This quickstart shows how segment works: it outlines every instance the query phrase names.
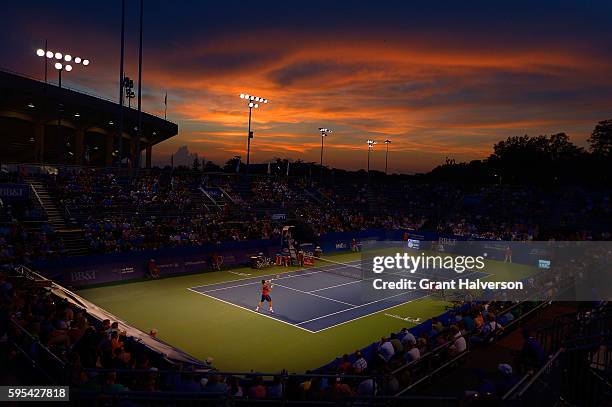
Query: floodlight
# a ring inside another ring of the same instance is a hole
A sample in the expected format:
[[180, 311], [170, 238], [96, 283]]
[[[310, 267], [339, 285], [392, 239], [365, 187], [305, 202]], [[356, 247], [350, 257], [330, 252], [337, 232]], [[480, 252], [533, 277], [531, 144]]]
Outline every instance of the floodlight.
[[66, 62], [70, 62], [72, 60], [72, 56], [68, 54], [64, 55], [64, 58]]
[[60, 52], [56, 52], [55, 54], [55, 58], [59, 60], [61, 60], [63, 56], [62, 55]]
[[82, 62], [82, 64], [86, 66], [89, 65], [90, 61], [88, 59], [84, 59]]
[[42, 49], [38, 49], [36, 52], [37, 55], [41, 57], [45, 55], [45, 51]]
[[65, 70], [69, 72], [70, 71], [72, 70], [72, 66], [68, 64], [66, 65], [65, 66]]
[[58, 63], [54, 63], [56, 64], [54, 65], [56, 69], [60, 70], [64, 67], [63, 66], [61, 63], [57, 62]]
[[52, 51], [47, 51], [46, 53], [46, 57], [49, 58], [53, 58], [54, 54]]
[[82, 61], [80, 57], [75, 57], [74, 60], [74, 62], [78, 64], [82, 62], [80, 61]]

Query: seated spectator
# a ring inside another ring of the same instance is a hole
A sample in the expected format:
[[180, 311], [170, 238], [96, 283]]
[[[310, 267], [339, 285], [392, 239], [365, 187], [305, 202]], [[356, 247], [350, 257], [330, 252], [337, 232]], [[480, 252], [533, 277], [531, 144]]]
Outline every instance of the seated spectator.
[[372, 396], [376, 395], [376, 387], [375, 382], [373, 378], [367, 378], [360, 382], [357, 387], [357, 394], [361, 396]]
[[380, 342], [377, 350], [378, 354], [379, 357], [385, 362], [389, 362], [393, 356], [395, 352], [394, 348], [391, 342], [390, 341], [383, 337]]
[[545, 351], [533, 336], [529, 330], [525, 329], [523, 332], [523, 337], [524, 343], [519, 356], [519, 363], [523, 370], [526, 371], [537, 369], [544, 365], [545, 361]]
[[513, 375], [513, 371], [512, 367], [508, 364], [503, 363], [498, 365], [497, 370], [499, 376], [496, 383], [496, 388], [498, 397], [501, 397], [505, 394], [517, 383], [518, 379]]
[[348, 384], [344, 383], [339, 376], [332, 385], [330, 391], [331, 395], [333, 399], [340, 399], [353, 396], [354, 392]]
[[409, 345], [416, 344], [416, 339], [414, 335], [410, 332], [409, 332], [407, 328], [403, 328], [400, 332], [400, 336], [402, 343], [407, 350], [407, 346]]
[[450, 334], [453, 341], [453, 344], [449, 348], [449, 354], [454, 355], [464, 352], [467, 348], [467, 343], [464, 337], [456, 326], [452, 326], [450, 330]]
[[360, 350], [356, 351], [354, 355], [356, 360], [355, 361], [352, 366], [354, 374], [360, 374], [366, 371], [368, 366], [366, 359], [365, 359], [362, 354]]
[[180, 381], [175, 385], [175, 390], [181, 392], [188, 392], [193, 393], [200, 392], [202, 389], [200, 384], [196, 377], [193, 373], [187, 372], [183, 372], [180, 377]]
[[265, 399], [267, 395], [267, 390], [263, 383], [263, 379], [258, 376], [253, 380], [253, 384], [249, 387], [248, 394], [248, 398], [253, 399]]
[[402, 342], [399, 340], [397, 334], [393, 333], [391, 336], [391, 340], [390, 341], [392, 345], [394, 350], [394, 354], [396, 354], [400, 355], [403, 353], [404, 349]]
[[126, 390], [130, 390], [121, 384], [116, 382], [117, 380], [117, 376], [116, 372], [109, 372], [105, 374], [104, 384], [101, 390], [104, 392], [114, 393], [128, 391]]
[[343, 374], [347, 374], [351, 373], [352, 369], [352, 365], [349, 359], [349, 355], [348, 354], [344, 354], [342, 358], [342, 360], [338, 368], [338, 373]]
[[150, 259], [147, 264], [147, 268], [148, 276], [151, 278], [158, 278], [160, 275], [160, 271], [156, 264], [156, 262], [154, 259]]
[[274, 376], [274, 378], [272, 384], [267, 387], [267, 398], [274, 399], [281, 399], [283, 396], [283, 385], [281, 381], [281, 377], [279, 376]]
[[228, 394], [229, 396], [239, 398], [244, 396], [243, 390], [241, 386], [238, 378], [234, 376], [233, 376], [229, 378], [228, 383]]
[[463, 314], [462, 322], [467, 332], [470, 333], [474, 332], [476, 328], [475, 322], [473, 316], [466, 312], [464, 316]]
[[487, 316], [488, 321], [477, 334], [470, 337], [470, 341], [475, 344], [492, 342], [499, 331], [503, 330], [503, 326], [495, 320], [495, 316], [490, 312]]
[[438, 333], [438, 334], [442, 332], [445, 328], [441, 321], [439, 321], [437, 317], [433, 317], [435, 318], [432, 318], [432, 329]]
[[201, 390], [206, 393], [223, 394], [227, 393], [227, 386], [222, 376], [213, 374], [208, 377], [206, 385]]
[[405, 359], [407, 363], [420, 359], [421, 355], [421, 353], [419, 349], [416, 344], [414, 344], [408, 345], [408, 350], [405, 355]]

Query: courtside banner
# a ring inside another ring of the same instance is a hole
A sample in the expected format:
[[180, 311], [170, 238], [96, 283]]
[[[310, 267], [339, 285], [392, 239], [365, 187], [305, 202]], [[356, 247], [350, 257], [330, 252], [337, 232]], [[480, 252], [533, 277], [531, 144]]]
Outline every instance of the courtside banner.
[[33, 266], [47, 277], [55, 280], [66, 286], [77, 287], [146, 278], [148, 276], [147, 267], [149, 260], [154, 259], [161, 275], [165, 276], [199, 272], [211, 271], [211, 257], [215, 254], [223, 257], [223, 267], [231, 267], [243, 265], [249, 263], [250, 256], [256, 253], [263, 253], [270, 258], [280, 250], [280, 243], [275, 239], [237, 242], [228, 242], [216, 245], [170, 248], [163, 249], [76, 257], [69, 257], [37, 262]]
[[548, 301], [607, 301], [612, 299], [612, 242], [547, 241], [543, 242], [471, 241], [450, 240], [446, 237], [431, 241], [422, 241], [414, 239], [394, 242], [381, 242], [368, 246], [363, 246], [361, 261], [362, 274], [361, 295], [363, 300], [374, 301], [398, 301], [409, 297], [414, 300], [427, 297], [452, 302], [476, 300], [491, 301], [523, 301], [527, 300]]
[[30, 192], [29, 185], [25, 184], [0, 184], [0, 199], [11, 202], [16, 201], [23, 201], [29, 199]]

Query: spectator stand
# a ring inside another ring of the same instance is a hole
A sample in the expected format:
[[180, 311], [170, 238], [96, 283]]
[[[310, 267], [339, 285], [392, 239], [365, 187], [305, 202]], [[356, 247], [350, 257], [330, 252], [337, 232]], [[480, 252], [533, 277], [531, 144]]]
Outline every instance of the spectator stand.
[[[509, 405], [551, 405], [561, 400], [578, 405], [600, 405], [612, 399], [612, 329], [609, 320], [612, 309], [609, 304], [601, 304], [588, 310], [582, 309], [576, 313], [560, 316], [557, 320], [568, 322], [562, 325], [558, 322], [538, 333], [538, 339], [550, 346], [558, 346], [541, 368], [529, 372], [512, 388], [501, 399]], [[563, 331], [567, 336], [559, 342], [555, 342], [558, 336], [551, 329]], [[583, 318], [585, 314], [597, 315], [591, 320]], [[553, 340], [545, 340], [546, 336], [550, 336]]]

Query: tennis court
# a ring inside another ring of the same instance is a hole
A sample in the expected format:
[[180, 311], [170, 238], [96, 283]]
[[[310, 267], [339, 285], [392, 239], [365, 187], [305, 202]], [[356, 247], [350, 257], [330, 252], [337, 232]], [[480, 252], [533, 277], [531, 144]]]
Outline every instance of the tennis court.
[[[387, 309], [433, 295], [429, 290], [373, 290], [371, 278], [367, 278], [362, 269], [360, 260], [344, 263], [332, 262], [326, 259], [322, 264], [301, 270], [284, 273], [277, 276], [273, 274], [221, 283], [197, 286], [187, 289], [194, 292], [242, 309], [295, 327], [313, 333], [319, 332]], [[271, 295], [274, 303], [274, 313], [268, 312], [266, 303], [260, 312], [254, 310], [261, 294], [260, 289], [262, 279], [273, 279], [273, 290]], [[414, 274], [404, 273], [392, 275], [395, 279], [405, 278], [417, 281], [423, 278], [443, 279], [432, 270], [431, 274]], [[489, 274], [482, 272], [474, 272], [453, 278], [483, 278]]]

